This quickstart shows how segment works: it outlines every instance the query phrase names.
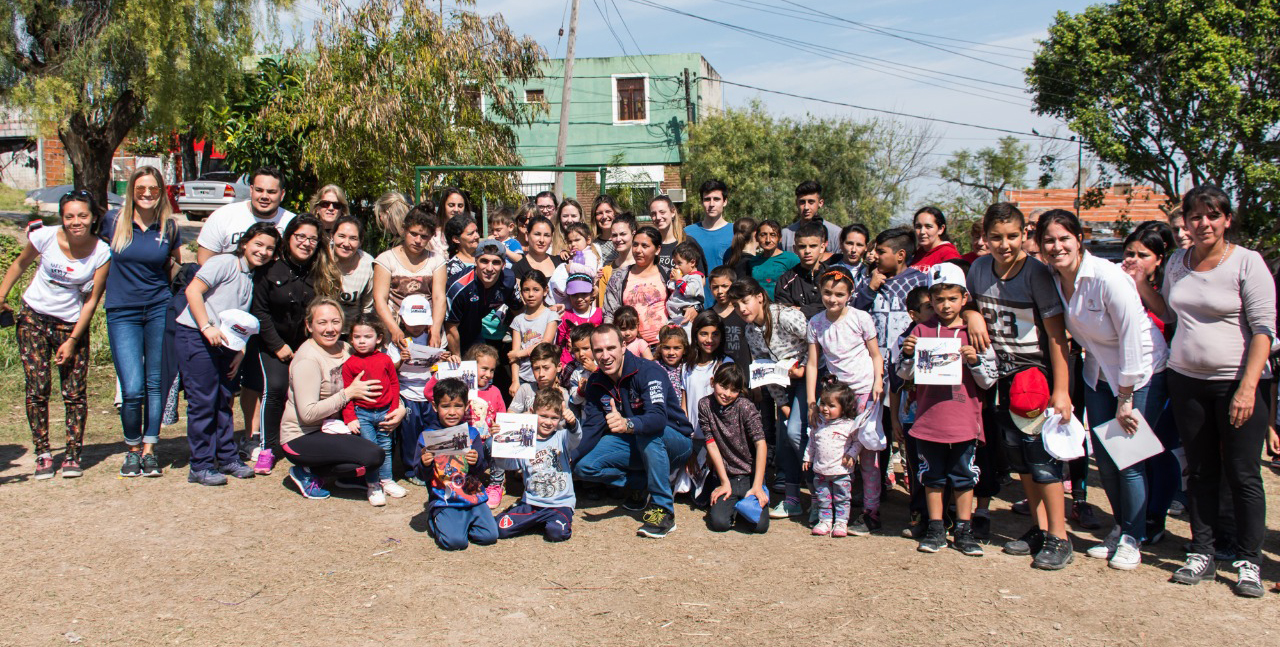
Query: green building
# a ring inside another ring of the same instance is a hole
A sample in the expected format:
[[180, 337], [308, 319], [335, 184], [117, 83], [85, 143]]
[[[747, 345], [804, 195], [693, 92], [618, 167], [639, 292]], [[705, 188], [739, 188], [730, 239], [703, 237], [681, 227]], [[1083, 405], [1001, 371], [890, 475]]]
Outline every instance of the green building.
[[[655, 194], [668, 193], [676, 203], [685, 201], [680, 175], [681, 147], [690, 117], [695, 120], [723, 109], [721, 77], [699, 53], [575, 59], [565, 163], [569, 165], [610, 165], [607, 184], [629, 186]], [[543, 78], [514, 86], [516, 93], [528, 102], [544, 102], [549, 110], [530, 126], [518, 128], [519, 150], [525, 165], [554, 165], [563, 86], [565, 59], [556, 59], [545, 62]], [[588, 172], [565, 177], [565, 197], [574, 197], [584, 204], [589, 204], [599, 192], [599, 176]], [[526, 171], [521, 178], [523, 192], [530, 196], [554, 186], [554, 173]]]

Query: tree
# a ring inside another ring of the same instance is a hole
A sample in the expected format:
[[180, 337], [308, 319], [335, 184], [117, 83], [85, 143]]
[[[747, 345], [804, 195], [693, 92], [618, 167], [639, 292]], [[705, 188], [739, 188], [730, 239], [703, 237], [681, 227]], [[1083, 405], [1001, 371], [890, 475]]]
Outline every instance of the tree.
[[1222, 0], [1122, 0], [1093, 6], [1078, 14], [1058, 13], [1027, 74], [1037, 113], [1063, 119], [1104, 163], [1112, 165], [1123, 175], [1152, 183], [1175, 200], [1190, 186], [1213, 181], [1234, 194], [1246, 231], [1254, 232], [1275, 221], [1280, 189], [1280, 168], [1275, 163], [1280, 152], [1280, 14], [1275, 1]]
[[152, 132], [162, 132], [171, 127], [186, 104], [216, 100], [230, 78], [237, 77], [241, 57], [252, 50], [254, 1], [246, 0], [169, 0], [161, 3], [138, 0], [89, 0], [73, 2], [58, 0], [15, 0], [0, 5], [0, 20], [9, 27], [0, 32], [0, 92], [12, 105], [32, 111], [38, 120], [57, 133], [73, 166], [75, 187], [90, 190], [104, 207], [113, 154], [126, 135], [145, 121]]
[[1030, 147], [1021, 143], [1015, 136], [1000, 138], [996, 147], [988, 147], [975, 151], [964, 149], [954, 152], [949, 160], [938, 169], [939, 176], [949, 184], [951, 191], [938, 201], [947, 205], [951, 212], [959, 214], [982, 214], [988, 205], [1005, 200], [1003, 194], [1006, 190], [1026, 188], [1026, 173], [1031, 162]]
[[[924, 155], [937, 141], [928, 131], [914, 130], [884, 121], [860, 122], [849, 119], [793, 119], [772, 117], [758, 100], [743, 109], [730, 109], [690, 126], [683, 172], [686, 186], [695, 187], [710, 177], [723, 180], [730, 188], [729, 216], [746, 215], [760, 220], [773, 219], [785, 224], [796, 219], [794, 188], [803, 181], [816, 178], [823, 186], [825, 205], [823, 217], [839, 224], [861, 222], [874, 230], [882, 229], [906, 201], [906, 184], [921, 174]], [[701, 217], [701, 203], [695, 196], [689, 218]]]
[[[515, 125], [528, 124], [539, 108], [516, 97], [511, 84], [535, 77], [546, 54], [531, 38], [514, 36], [500, 16], [483, 17], [469, 11], [456, 10], [443, 20], [430, 0], [369, 0], [349, 9], [337, 0], [329, 0], [325, 13], [331, 20], [316, 22], [314, 50], [307, 53], [308, 64], [300, 71], [298, 93], [278, 93], [259, 115], [278, 139], [300, 133], [301, 166], [324, 182], [341, 184], [353, 198], [373, 199], [390, 188], [406, 190], [414, 185], [414, 165], [519, 165]], [[469, 190], [473, 197], [514, 198], [517, 194], [513, 175], [504, 173], [460, 173], [453, 177], [426, 178], [426, 183], [452, 181]], [[458, 7], [474, 6], [474, 0], [459, 0]]]

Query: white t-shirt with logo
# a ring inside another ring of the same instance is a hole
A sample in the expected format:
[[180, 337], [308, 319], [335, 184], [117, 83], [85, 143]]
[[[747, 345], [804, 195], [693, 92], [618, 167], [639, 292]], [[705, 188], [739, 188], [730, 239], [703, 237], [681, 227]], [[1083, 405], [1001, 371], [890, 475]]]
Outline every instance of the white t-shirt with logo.
[[259, 219], [252, 213], [250, 200], [226, 205], [214, 211], [205, 222], [197, 239], [198, 245], [215, 253], [225, 253], [234, 252], [241, 236], [256, 222], [273, 223], [282, 234], [290, 221], [294, 218], [295, 214], [282, 208], [278, 208], [273, 218]]
[[23, 294], [23, 300], [33, 311], [70, 323], [77, 322], [86, 297], [93, 289], [93, 276], [96, 270], [111, 260], [111, 249], [105, 242], [95, 238], [95, 248], [85, 259], [70, 259], [63, 253], [56, 237], [62, 226], [37, 228], [27, 239], [40, 256], [38, 267], [30, 285]]

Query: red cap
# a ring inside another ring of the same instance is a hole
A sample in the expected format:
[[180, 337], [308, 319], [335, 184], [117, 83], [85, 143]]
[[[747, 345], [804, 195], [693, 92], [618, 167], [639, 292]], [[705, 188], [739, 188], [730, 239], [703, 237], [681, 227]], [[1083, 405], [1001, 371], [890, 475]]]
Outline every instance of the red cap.
[[1034, 419], [1041, 416], [1049, 404], [1050, 392], [1046, 377], [1040, 370], [1033, 368], [1023, 370], [1014, 376], [1010, 387], [1008, 404], [1011, 414]]

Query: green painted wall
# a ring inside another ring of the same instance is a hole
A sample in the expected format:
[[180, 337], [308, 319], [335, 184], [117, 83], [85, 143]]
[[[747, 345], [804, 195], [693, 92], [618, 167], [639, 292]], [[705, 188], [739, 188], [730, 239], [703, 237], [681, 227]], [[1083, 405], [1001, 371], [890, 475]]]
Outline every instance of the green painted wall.
[[[691, 89], [696, 114], [703, 114], [705, 109], [719, 110], [721, 103], [718, 76], [698, 53], [623, 57], [581, 58], [575, 59], [566, 164], [606, 164], [621, 152], [625, 164], [677, 164], [681, 162], [679, 147], [687, 118], [684, 70], [689, 69], [693, 83]], [[527, 165], [549, 165], [554, 163], [564, 72], [564, 59], [545, 62], [545, 77], [526, 83], [512, 84], [518, 97], [523, 99], [526, 90], [542, 90], [550, 109], [531, 126], [519, 128], [519, 151]], [[641, 123], [615, 123], [616, 97], [614, 89], [614, 76], [647, 77], [648, 119]]]

